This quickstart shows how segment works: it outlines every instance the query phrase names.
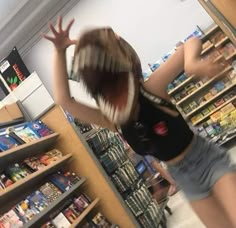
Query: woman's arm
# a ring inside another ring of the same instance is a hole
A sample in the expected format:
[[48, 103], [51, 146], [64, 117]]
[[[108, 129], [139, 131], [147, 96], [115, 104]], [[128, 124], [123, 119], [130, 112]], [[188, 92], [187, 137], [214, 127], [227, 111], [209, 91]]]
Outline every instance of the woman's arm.
[[213, 63], [213, 60], [209, 59], [203, 60], [201, 59], [202, 45], [201, 40], [196, 37], [190, 39], [180, 46], [177, 49], [173, 55], [155, 71], [151, 75], [149, 79], [144, 84], [145, 89], [150, 92], [165, 99], [170, 99], [166, 91], [169, 84], [184, 70], [189, 76], [192, 75], [199, 77], [213, 76], [220, 72], [223, 68], [219, 63]]
[[113, 126], [101, 113], [98, 109], [91, 108], [78, 102], [71, 98], [69, 90], [67, 70], [66, 59], [66, 50], [70, 45], [74, 45], [79, 41], [75, 40], [71, 40], [69, 37], [69, 32], [74, 20], [70, 21], [65, 30], [62, 29], [62, 19], [63, 18], [59, 17], [58, 22], [58, 27], [57, 31], [53, 25], [49, 23], [49, 27], [53, 35], [53, 36], [44, 35], [45, 38], [51, 41], [54, 45], [54, 51], [53, 74], [53, 90], [55, 102], [60, 105], [72, 115], [78, 119], [83, 122], [95, 124], [104, 127], [109, 128], [113, 130]]
[[156, 159], [153, 159], [151, 163], [152, 167], [158, 172], [159, 172], [162, 177], [168, 181], [171, 185], [175, 185], [175, 181], [174, 180], [170, 175], [160, 164]]

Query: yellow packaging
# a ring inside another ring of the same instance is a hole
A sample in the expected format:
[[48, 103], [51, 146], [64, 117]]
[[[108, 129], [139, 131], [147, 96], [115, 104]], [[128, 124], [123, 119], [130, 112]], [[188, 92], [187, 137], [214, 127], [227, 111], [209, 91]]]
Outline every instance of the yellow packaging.
[[209, 93], [208, 93], [203, 97], [207, 100], [210, 100], [213, 96], [213, 94]]
[[213, 122], [217, 122], [216, 121], [221, 119], [221, 111], [218, 111], [216, 112], [210, 116], [210, 118]]
[[225, 115], [235, 110], [235, 108], [233, 104], [231, 103], [228, 104], [222, 108], [220, 110], [223, 116], [224, 115]]

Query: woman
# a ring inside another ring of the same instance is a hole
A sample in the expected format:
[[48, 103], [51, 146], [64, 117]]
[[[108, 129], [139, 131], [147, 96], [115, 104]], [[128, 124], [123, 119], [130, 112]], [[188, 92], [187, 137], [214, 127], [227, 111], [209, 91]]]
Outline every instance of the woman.
[[[235, 214], [236, 204], [236, 181], [235, 166], [231, 164], [226, 152], [196, 135], [191, 131], [176, 108], [170, 103], [170, 99], [166, 91], [167, 85], [183, 70], [189, 74], [193, 74], [199, 77], [207, 75], [212, 76], [219, 72], [220, 67], [209, 60], [201, 61], [200, 57], [201, 49], [200, 39], [192, 38], [178, 48], [176, 52], [159, 68], [153, 73], [147, 82], [142, 82], [142, 73], [139, 58], [131, 46], [109, 28], [96, 29], [85, 32], [78, 41], [69, 39], [69, 32], [74, 20], [71, 20], [66, 29], [62, 29], [62, 18], [58, 18], [58, 29], [49, 24], [53, 36], [44, 36], [54, 44], [54, 95], [55, 101], [81, 121], [95, 124], [112, 129], [119, 129], [134, 151], [142, 155], [151, 155], [166, 163], [171, 174], [184, 192], [192, 207], [204, 224], [208, 227], [220, 228], [225, 227], [236, 227], [236, 218]], [[71, 99], [69, 91], [65, 53], [67, 47], [76, 44], [73, 66], [74, 75], [78, 77], [96, 101], [99, 109], [93, 109]]]

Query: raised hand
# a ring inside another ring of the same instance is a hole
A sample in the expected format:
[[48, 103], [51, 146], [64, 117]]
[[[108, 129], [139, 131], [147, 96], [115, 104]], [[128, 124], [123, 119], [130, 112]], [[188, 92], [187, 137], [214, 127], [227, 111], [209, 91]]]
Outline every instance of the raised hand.
[[57, 50], [62, 51], [66, 50], [67, 46], [68, 48], [69, 46], [77, 43], [77, 40], [72, 40], [69, 38], [69, 34], [71, 27], [74, 22], [74, 19], [72, 19], [66, 27], [67, 28], [63, 30], [62, 25], [62, 17], [59, 17], [57, 23], [58, 28], [57, 29], [50, 23], [49, 22], [49, 27], [53, 35], [54, 36], [49, 36], [45, 34], [44, 33], [44, 38], [52, 42]]

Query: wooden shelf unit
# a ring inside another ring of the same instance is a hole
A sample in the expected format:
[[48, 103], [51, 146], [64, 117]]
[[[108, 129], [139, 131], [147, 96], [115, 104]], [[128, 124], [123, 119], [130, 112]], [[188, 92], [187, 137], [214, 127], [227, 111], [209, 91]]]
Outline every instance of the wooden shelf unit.
[[218, 47], [219, 47], [227, 41], [230, 39], [228, 37], [224, 37], [224, 38], [215, 44], [216, 49]]
[[[221, 29], [232, 42], [235, 46], [236, 44], [236, 32], [235, 28], [236, 24], [236, 17], [235, 10], [236, 4], [235, 0], [213, 0], [209, 1], [203, 0], [198, 0], [199, 2], [206, 11], [212, 18], [219, 27], [218, 29]], [[213, 33], [209, 30], [209, 34]]]
[[126, 205], [121, 196], [118, 192], [98, 160], [91, 150], [86, 142], [84, 137], [78, 132], [76, 132], [72, 125], [67, 120], [63, 111], [59, 106], [55, 106], [43, 116], [42, 116], [41, 120], [50, 128], [56, 132], [60, 134], [56, 144], [56, 148], [65, 153], [63, 154], [71, 153], [73, 157], [69, 164], [69, 168], [81, 176], [85, 176], [87, 179], [86, 183], [84, 186], [84, 191], [93, 199], [99, 198], [100, 203], [96, 206], [96, 210], [99, 210], [110, 221], [122, 228], [139, 228], [140, 226], [136, 219]]
[[224, 59], [229, 60], [233, 57], [236, 56], [236, 51], [230, 55]]
[[55, 172], [60, 167], [72, 157], [71, 153], [66, 155], [51, 164], [37, 171], [18, 181], [14, 183], [8, 187], [4, 189], [0, 190], [0, 204], [4, 203], [5, 202], [15, 194], [20, 193], [20, 191], [27, 187], [27, 186], [32, 185], [36, 183], [40, 180], [41, 180], [45, 177], [51, 173]]
[[214, 26], [210, 26], [212, 27], [208, 29], [205, 33], [202, 39], [206, 39], [206, 38], [220, 28], [219, 27], [217, 24], [212, 25]]
[[36, 190], [42, 185], [48, 181], [48, 175], [64, 168], [75, 173], [83, 178], [60, 196], [41, 212], [33, 217], [28, 223], [24, 224], [24, 227], [39, 227], [50, 219], [60, 213], [61, 208], [64, 207], [67, 200], [83, 192], [87, 194], [90, 198], [95, 199], [89, 206], [70, 227], [75, 227], [93, 210], [101, 212], [108, 220], [122, 228], [130, 227], [135, 228], [140, 226], [113, 185], [103, 169], [90, 150], [88, 146], [73, 128], [66, 118], [63, 111], [59, 106], [55, 106], [44, 115], [41, 119], [47, 126], [56, 132], [48, 136], [41, 138], [30, 143], [25, 144], [0, 153], [0, 165], [6, 167], [11, 164], [21, 161], [28, 157], [34, 156], [52, 149], [57, 149], [63, 153], [63, 157], [51, 164], [29, 175], [23, 179], [0, 191], [0, 213], [3, 214], [11, 209], [15, 205], [23, 200], [30, 194]]
[[99, 202], [99, 198], [96, 198], [82, 213], [71, 225], [70, 228], [76, 228], [83, 220], [96, 205], [97, 207], [97, 205]]
[[216, 62], [224, 57], [221, 53], [217, 58], [215, 58], [213, 62], [215, 63]]
[[203, 55], [207, 52], [214, 47], [214, 44], [209, 45], [207, 48], [206, 47], [203, 51], [202, 49], [201, 55]]
[[31, 228], [38, 227], [48, 220], [48, 218], [47, 216], [54, 211], [59, 207], [64, 204], [66, 200], [70, 198], [74, 195], [75, 195], [78, 190], [81, 186], [86, 180], [86, 178], [82, 178], [79, 182], [73, 185], [70, 189], [65, 192], [55, 200], [46, 208], [38, 214], [33, 217], [33, 219], [28, 222], [29, 223], [24, 224], [24, 228]]
[[23, 144], [8, 150], [0, 153], [0, 165], [1, 169], [3, 169], [8, 165], [17, 161], [22, 160], [28, 157], [33, 156], [41, 152], [46, 150], [55, 142], [59, 135], [58, 133], [53, 133], [53, 134], [43, 137], [34, 141], [30, 143]]

